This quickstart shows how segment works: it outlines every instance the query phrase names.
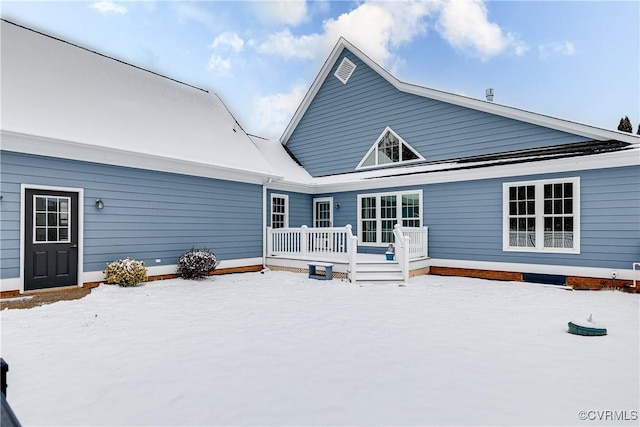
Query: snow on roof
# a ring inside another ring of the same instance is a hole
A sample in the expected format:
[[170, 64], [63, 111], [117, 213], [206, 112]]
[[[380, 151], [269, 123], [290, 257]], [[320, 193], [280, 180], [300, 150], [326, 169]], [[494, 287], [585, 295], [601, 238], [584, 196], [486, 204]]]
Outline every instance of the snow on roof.
[[284, 148], [278, 139], [266, 139], [255, 136], [250, 136], [262, 154], [276, 171], [283, 177], [283, 181], [295, 186], [297, 184], [304, 186], [308, 186], [312, 184], [314, 178], [301, 166], [294, 160]]
[[[67, 152], [85, 153], [88, 145], [92, 151], [104, 151], [104, 162], [119, 164], [115, 153], [137, 155], [159, 159], [158, 164], [167, 159], [182, 166], [170, 166], [171, 171], [190, 173], [194, 170], [214, 169], [222, 179], [226, 172], [237, 178], [238, 172], [256, 178], [278, 177], [256, 147], [218, 97], [211, 93], [9, 22], [1, 20], [1, 83], [2, 105], [0, 124], [4, 137], [8, 134], [26, 135], [81, 145], [83, 150], [47, 150], [43, 143], [41, 154], [85, 160], [95, 160], [96, 156], [85, 158]], [[10, 148], [3, 142], [3, 148], [21, 151], [19, 143]], [[143, 167], [154, 168], [154, 161], [147, 161]]]

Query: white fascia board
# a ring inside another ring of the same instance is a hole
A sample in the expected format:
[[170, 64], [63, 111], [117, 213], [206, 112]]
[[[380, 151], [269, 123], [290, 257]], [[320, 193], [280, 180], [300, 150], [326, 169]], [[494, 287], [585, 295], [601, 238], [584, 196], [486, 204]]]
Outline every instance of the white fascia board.
[[[500, 262], [472, 261], [467, 260], [441, 259], [433, 258], [428, 260], [429, 267], [440, 267], [470, 269], [490, 271], [503, 271], [521, 273], [543, 274], [554, 275], [611, 279], [611, 274], [613, 270], [618, 271], [618, 280], [634, 280], [634, 271], [631, 264], [628, 269], [606, 268], [542, 264]], [[638, 271], [635, 272], [636, 279], [640, 279], [640, 275]]]
[[312, 101], [343, 49], [347, 49], [400, 91], [492, 114], [533, 124], [598, 140], [606, 140], [613, 139], [624, 142], [640, 144], [640, 136], [620, 131], [614, 131], [552, 117], [490, 102], [463, 96], [402, 82], [345, 39], [341, 37], [329, 56], [283, 134], [280, 140], [285, 145]]
[[[499, 178], [508, 178], [524, 176], [611, 168], [633, 166], [640, 166], [640, 147], [629, 150], [592, 155], [535, 161], [527, 163], [516, 163], [463, 169], [467, 166], [481, 166], [482, 162], [463, 164], [450, 163], [410, 168], [402, 168], [397, 170], [385, 169], [384, 172], [391, 173], [406, 174], [397, 176], [376, 177], [374, 171], [359, 172], [342, 175], [312, 178], [305, 182], [297, 182], [285, 180], [274, 181], [268, 185], [268, 189], [304, 193], [313, 195], [317, 194], [411, 186]], [[456, 167], [462, 168], [455, 170], [436, 170]]]
[[333, 182], [325, 182], [330, 179], [316, 178], [312, 189], [313, 194], [375, 189], [380, 188], [399, 187], [480, 180], [498, 178], [508, 178], [533, 175], [559, 173], [632, 166], [640, 166], [640, 149], [586, 156], [547, 160], [537, 162], [487, 166], [474, 169], [463, 169], [406, 175], [366, 179], [354, 179], [341, 181], [334, 181], [336, 177], [330, 177]]
[[2, 130], [0, 136], [2, 141], [1, 150], [72, 160], [83, 161], [141, 169], [232, 181], [255, 184], [262, 184], [269, 180], [282, 180], [282, 176], [243, 170], [214, 165], [152, 155], [104, 147], [91, 146], [84, 144]]

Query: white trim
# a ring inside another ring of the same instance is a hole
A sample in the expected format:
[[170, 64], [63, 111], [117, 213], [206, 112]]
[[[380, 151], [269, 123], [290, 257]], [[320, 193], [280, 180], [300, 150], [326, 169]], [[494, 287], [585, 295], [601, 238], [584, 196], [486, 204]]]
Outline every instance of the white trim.
[[335, 63], [339, 58], [344, 49], [348, 49], [350, 53], [357, 57], [400, 91], [481, 111], [525, 122], [602, 141], [613, 139], [625, 142], [636, 143], [640, 142], [640, 137], [629, 133], [618, 131], [612, 131], [531, 112], [490, 102], [427, 88], [402, 82], [396, 78], [349, 42], [341, 37], [336, 44], [279, 140], [285, 145], [313, 100]]
[[283, 223], [284, 224], [283, 228], [289, 228], [289, 199], [288, 195], [284, 194], [275, 193], [271, 193], [270, 202], [270, 206], [269, 217], [270, 219], [269, 224], [273, 229], [273, 204], [274, 198], [283, 198], [285, 205], [285, 210], [284, 214]]
[[[344, 84], [346, 84], [351, 76], [352, 76], [355, 70], [356, 66], [352, 61], [345, 57], [337, 68], [334, 74], [335, 77]], [[349, 69], [346, 76], [343, 77], [340, 72], [346, 67], [350, 68]]]
[[[377, 168], [410, 164], [416, 162], [424, 161], [426, 159], [392, 129], [388, 125], [374, 143], [356, 167], [356, 170]], [[399, 140], [399, 154], [400, 160], [396, 162], [380, 164], [378, 154], [379, 153], [378, 146], [381, 141], [386, 135], [388, 133], [390, 133]], [[417, 159], [405, 161], [401, 159], [403, 150], [402, 149], [403, 144], [404, 145], [419, 158]], [[363, 166], [367, 159], [373, 153], [375, 153], [375, 163], [372, 165]]]
[[77, 286], [81, 287], [84, 279], [83, 274], [84, 230], [84, 188], [52, 186], [22, 183], [20, 195], [20, 262], [19, 279], [19, 290], [21, 294], [25, 291], [24, 287], [25, 249], [25, 212], [25, 198], [27, 190], [35, 190], [54, 191], [74, 193], [78, 193], [78, 235]]
[[[401, 195], [418, 194], [419, 200], [420, 215], [418, 219], [421, 227], [422, 227], [424, 215], [423, 202], [423, 189], [413, 189], [415, 190], [391, 191], [387, 192], [363, 193], [357, 195], [357, 219], [358, 241], [358, 246], [379, 247], [387, 247], [389, 243], [383, 243], [382, 238], [381, 215], [380, 211], [381, 207], [379, 201], [381, 196], [396, 196], [396, 200], [400, 197], [399, 203], [396, 204], [396, 222], [402, 224], [402, 204]], [[362, 211], [361, 209], [362, 199], [368, 197], [376, 197], [376, 242], [364, 242], [363, 236], [362, 217]]]
[[94, 146], [51, 138], [2, 130], [0, 136], [2, 143], [2, 150], [58, 158], [90, 162], [164, 172], [173, 173], [247, 183], [262, 184], [268, 177], [277, 180], [284, 178], [281, 176], [196, 162], [104, 147]]
[[[389, 170], [391, 176], [381, 177], [376, 177], [380, 170], [355, 173], [357, 177], [346, 175], [317, 178], [307, 187], [310, 194], [333, 193], [338, 192], [376, 190], [388, 188], [490, 179], [499, 178], [514, 178], [520, 176], [528, 176], [569, 172], [578, 172], [592, 170], [633, 166], [640, 166], [640, 150], [635, 149], [618, 152], [541, 161], [537, 162], [496, 165], [472, 169], [464, 168], [475, 164], [458, 165], [454, 164], [444, 164]], [[288, 187], [286, 182], [274, 183], [274, 188], [284, 189]], [[461, 167], [461, 169], [445, 171], [437, 171], [445, 167]], [[292, 184], [298, 191], [302, 191], [302, 187]], [[429, 173], [420, 173], [420, 171], [435, 170]], [[406, 175], [392, 176], [396, 173]]]
[[314, 227], [317, 227], [317, 220], [316, 203], [321, 202], [329, 202], [330, 209], [329, 212], [329, 223], [330, 221], [329, 227], [333, 227], [334, 218], [333, 215], [333, 197], [324, 197], [320, 198], [313, 198], [313, 223]]
[[431, 258], [429, 261], [429, 267], [440, 267], [470, 269], [489, 271], [501, 271], [521, 273], [559, 275], [576, 277], [595, 278], [611, 279], [611, 272], [614, 270], [618, 272], [618, 280], [633, 280], [633, 269], [628, 269], [606, 268], [558, 265], [519, 263], [475, 261]]
[[[580, 222], [580, 177], [568, 177], [566, 178], [560, 178], [544, 180], [509, 182], [503, 182], [503, 227], [502, 233], [503, 241], [503, 251], [508, 252], [551, 253], [580, 254], [581, 229]], [[573, 240], [574, 248], [560, 248], [544, 247], [544, 199], [543, 186], [549, 184], [557, 184], [560, 183], [573, 183], [573, 189]], [[526, 186], [524, 185], [535, 186], [535, 209], [536, 247], [518, 247], [510, 245], [509, 208], [509, 188], [516, 186]]]
[[[246, 258], [227, 260], [222, 260], [216, 269], [218, 270], [223, 269], [263, 265], [262, 264], [262, 257], [257, 257], [253, 258]], [[171, 265], [151, 266], [146, 266], [147, 270], [148, 277], [177, 274], [177, 264], [169, 264]], [[84, 273], [85, 278], [85, 282], [104, 282], [105, 280], [103, 271], [92, 271]]]
[[9, 291], [13, 291], [18, 290], [21, 294], [25, 291], [21, 285], [23, 283], [20, 277], [15, 278], [10, 278], [0, 279], [0, 291], [4, 292]]

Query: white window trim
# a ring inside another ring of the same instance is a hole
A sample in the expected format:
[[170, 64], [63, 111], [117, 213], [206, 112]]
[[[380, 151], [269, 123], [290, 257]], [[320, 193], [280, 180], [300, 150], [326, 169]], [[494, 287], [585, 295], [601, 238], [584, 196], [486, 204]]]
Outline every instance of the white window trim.
[[22, 183], [20, 193], [20, 259], [19, 282], [19, 290], [21, 295], [25, 290], [25, 275], [24, 271], [25, 267], [25, 231], [26, 227], [25, 214], [26, 208], [25, 199], [26, 191], [31, 189], [36, 190], [48, 190], [74, 193], [78, 193], [78, 216], [77, 220], [78, 228], [78, 248], [77, 277], [78, 287], [82, 287], [84, 282], [83, 272], [84, 260], [84, 189], [73, 187], [49, 186], [43, 185]]
[[330, 210], [330, 215], [329, 220], [330, 224], [329, 227], [333, 227], [333, 197], [325, 197], [323, 198], [314, 198], [313, 201], [313, 224], [315, 228], [315, 226], [317, 222], [318, 218], [317, 219], [316, 204], [318, 202], [329, 202]]
[[288, 195], [284, 194], [271, 193], [270, 202], [271, 200], [270, 211], [270, 225], [273, 229], [273, 218], [274, 210], [273, 212], [274, 202], [274, 198], [280, 198], [284, 199], [285, 205], [285, 209], [283, 221], [284, 225], [284, 228], [289, 228], [289, 200]]
[[[386, 167], [409, 164], [423, 161], [426, 159], [416, 150], [394, 131], [388, 125], [367, 152], [356, 167], [356, 170]], [[405, 161], [400, 160], [399, 162], [390, 163], [379, 165], [377, 146], [388, 132], [394, 135], [400, 142], [400, 153], [402, 153], [402, 144], [406, 145], [418, 158], [413, 160]], [[375, 152], [375, 164], [373, 165], [363, 166], [363, 165], [372, 152]]]
[[[381, 224], [382, 220], [381, 215], [381, 205], [379, 201], [381, 196], [395, 196], [400, 199], [396, 209], [396, 217], [397, 223], [402, 224], [402, 200], [400, 196], [410, 194], [418, 194], [419, 200], [420, 215], [418, 219], [422, 227], [424, 214], [423, 205], [423, 193], [422, 189], [411, 190], [390, 192], [366, 193], [358, 194], [357, 199], [358, 246], [381, 247], [387, 247], [389, 243], [382, 243], [382, 229]], [[363, 230], [361, 225], [362, 223], [362, 198], [375, 197], [377, 198], [376, 207], [376, 242], [363, 242], [362, 236]]]
[[[580, 220], [581, 215], [580, 208], [580, 177], [569, 177], [563, 178], [544, 180], [523, 181], [503, 183], [503, 251], [510, 252], [549, 253], [576, 254], [580, 254], [581, 229]], [[557, 184], [560, 183], [573, 183], [573, 211], [574, 225], [573, 238], [574, 248], [558, 248], [544, 247], [544, 196], [543, 187], [547, 184]], [[518, 247], [510, 246], [509, 225], [509, 188], [516, 186], [535, 186], [535, 195], [536, 247]]]

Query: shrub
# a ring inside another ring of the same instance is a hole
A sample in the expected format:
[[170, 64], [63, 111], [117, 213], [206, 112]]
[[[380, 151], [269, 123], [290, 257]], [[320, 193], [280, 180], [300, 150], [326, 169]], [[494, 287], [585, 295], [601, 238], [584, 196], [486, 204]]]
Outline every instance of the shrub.
[[205, 276], [214, 271], [218, 264], [215, 254], [211, 250], [206, 248], [202, 249], [197, 249], [192, 247], [190, 250], [181, 256], [178, 262], [178, 269], [177, 273], [183, 278], [188, 279], [197, 279]]
[[120, 259], [108, 264], [106, 270], [103, 272], [107, 283], [117, 284], [124, 287], [129, 286], [135, 286], [143, 282], [147, 281], [147, 270], [143, 262], [128, 258], [124, 259]]

